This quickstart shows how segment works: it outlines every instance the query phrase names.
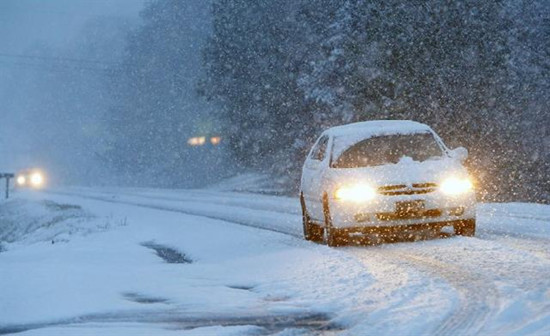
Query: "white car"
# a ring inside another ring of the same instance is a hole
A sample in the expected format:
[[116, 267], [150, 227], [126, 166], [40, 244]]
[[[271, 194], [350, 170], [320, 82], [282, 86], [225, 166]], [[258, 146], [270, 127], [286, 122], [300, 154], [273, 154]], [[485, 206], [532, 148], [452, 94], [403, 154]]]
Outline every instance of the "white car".
[[456, 235], [471, 236], [475, 235], [475, 195], [472, 182], [462, 163], [467, 158], [467, 150], [462, 147], [452, 150], [448, 149], [437, 134], [428, 125], [406, 120], [386, 120], [361, 122], [331, 128], [322, 133], [309, 153], [303, 167], [300, 192], [300, 198], [303, 214], [304, 239], [321, 242], [325, 239], [329, 246], [344, 245], [352, 234], [366, 237], [399, 231], [425, 228], [438, 230], [445, 226], [453, 226]]

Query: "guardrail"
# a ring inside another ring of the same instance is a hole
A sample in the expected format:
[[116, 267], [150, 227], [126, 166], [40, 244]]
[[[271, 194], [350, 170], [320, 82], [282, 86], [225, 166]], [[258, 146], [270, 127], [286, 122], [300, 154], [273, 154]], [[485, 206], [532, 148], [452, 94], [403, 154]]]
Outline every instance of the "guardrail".
[[12, 173], [0, 173], [0, 181], [3, 177], [4, 178], [6, 179], [5, 190], [5, 198], [8, 199], [9, 197], [9, 193], [10, 179], [13, 179], [15, 175]]

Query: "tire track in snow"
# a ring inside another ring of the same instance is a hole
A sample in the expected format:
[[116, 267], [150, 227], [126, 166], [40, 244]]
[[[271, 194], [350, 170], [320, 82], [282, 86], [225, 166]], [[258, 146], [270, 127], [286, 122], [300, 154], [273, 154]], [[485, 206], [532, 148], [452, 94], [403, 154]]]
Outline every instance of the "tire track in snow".
[[525, 235], [516, 233], [504, 232], [493, 230], [480, 230], [478, 235], [481, 239], [493, 241], [510, 247], [516, 249], [527, 252], [547, 261], [550, 260], [550, 239], [529, 235]]
[[[458, 300], [451, 310], [439, 313], [446, 313], [441, 322], [433, 327], [430, 332], [425, 331], [424, 334], [443, 335], [470, 335], [479, 334], [486, 322], [496, 311], [499, 301], [499, 293], [492, 281], [487, 279], [484, 274], [469, 271], [461, 266], [418, 255], [411, 252], [404, 252], [387, 248], [391, 245], [384, 245], [382, 250], [377, 247], [353, 248], [349, 250], [371, 270], [372, 262], [390, 264], [405, 272], [412, 270], [422, 274], [428, 274], [428, 280], [439, 279], [452, 288]], [[426, 292], [433, 290], [429, 285], [422, 289]], [[393, 278], [388, 281], [390, 285], [395, 282]], [[440, 294], [445, 296], [445, 291]]]
[[445, 317], [444, 321], [434, 329], [432, 333], [436, 335], [466, 335], [479, 334], [490, 316], [498, 308], [499, 296], [498, 291], [492, 282], [487, 279], [481, 274], [467, 271], [459, 266], [442, 262], [437, 260], [412, 254], [396, 253], [395, 256], [412, 264], [413, 267], [424, 270], [433, 276], [442, 278], [457, 291], [459, 303], [456, 309], [450, 312], [449, 316]]

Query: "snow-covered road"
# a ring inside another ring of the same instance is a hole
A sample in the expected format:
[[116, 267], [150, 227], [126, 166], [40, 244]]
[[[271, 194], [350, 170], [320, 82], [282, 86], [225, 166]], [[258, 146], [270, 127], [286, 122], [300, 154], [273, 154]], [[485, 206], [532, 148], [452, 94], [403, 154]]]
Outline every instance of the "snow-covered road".
[[[0, 267], [9, 276], [0, 278], [0, 333], [20, 331], [28, 335], [99, 333], [106, 328], [119, 334], [167, 334], [184, 329], [189, 333], [236, 334], [304, 333], [333, 334], [483, 334], [550, 334], [550, 206], [531, 204], [481, 204], [478, 209], [478, 234], [476, 238], [451, 237], [373, 246], [353, 246], [334, 249], [302, 241], [299, 203], [294, 198], [203, 190], [174, 190], [65, 188], [41, 193], [23, 193], [4, 205], [12, 215], [0, 218], [13, 223], [9, 237], [22, 237], [4, 245], [7, 251], [0, 253]], [[158, 255], [185, 253], [195, 262], [186, 265], [161, 263], [144, 252], [156, 246]], [[67, 216], [45, 214], [36, 209], [44, 204], [64, 211], [83, 212]], [[31, 213], [23, 232], [13, 228], [14, 223], [25, 223], [24, 211]], [[36, 218], [46, 219], [47, 227], [39, 225]], [[48, 300], [57, 300], [54, 309]], [[72, 299], [82, 297], [77, 306]], [[68, 270], [81, 267], [77, 273]], [[59, 271], [64, 275], [59, 282]]]

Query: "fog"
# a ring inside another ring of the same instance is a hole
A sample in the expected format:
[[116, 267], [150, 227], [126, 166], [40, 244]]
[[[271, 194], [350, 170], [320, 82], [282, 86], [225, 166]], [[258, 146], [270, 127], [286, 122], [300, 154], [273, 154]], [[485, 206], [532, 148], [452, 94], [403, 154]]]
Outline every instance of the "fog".
[[[54, 135], [71, 128], [74, 122], [82, 117], [91, 118], [95, 117], [89, 110], [80, 112], [76, 110], [60, 115], [53, 111], [69, 97], [63, 97], [60, 76], [71, 77], [72, 84], [86, 88], [90, 81], [95, 82], [101, 79], [93, 73], [75, 77], [70, 73], [89, 61], [110, 62], [116, 61], [120, 56], [120, 46], [106, 53], [101, 60], [79, 52], [79, 35], [93, 22], [108, 20], [123, 22], [129, 27], [138, 23], [138, 14], [143, 5], [143, 0], [118, 0], [114, 1], [94, 0], [53, 0], [49, 1], [31, 0], [3, 0], [0, 4], [0, 142], [0, 166], [11, 171], [33, 167], [43, 168], [44, 166], [62, 168], [63, 163], [57, 165], [47, 158], [51, 155], [59, 156], [58, 151], [59, 141]], [[73, 58], [79, 61], [63, 62], [65, 58]], [[67, 142], [80, 140], [73, 137]]]
[[[146, 171], [148, 177], [127, 174], [126, 168], [111, 164], [113, 148], [119, 145], [113, 142], [115, 112], [128, 88], [118, 82], [133, 56], [128, 46], [131, 37], [138, 34], [145, 21], [140, 15], [148, 2], [140, 0], [2, 0], [0, 7], [0, 171], [15, 171], [31, 168], [45, 169], [50, 184], [97, 184], [156, 185], [154, 175], [162, 173]], [[187, 121], [184, 131], [179, 135], [182, 146], [205, 123], [199, 115], [209, 112], [207, 105], [196, 93], [196, 84], [200, 66], [201, 44], [205, 37], [196, 31], [188, 31], [189, 42], [184, 51], [185, 61], [178, 65], [186, 72], [185, 93], [181, 103], [189, 108], [182, 111]], [[188, 159], [179, 167], [186, 173], [179, 176], [179, 185], [190, 185], [204, 177], [204, 171], [197, 163], [205, 163], [211, 155], [202, 153], [189, 153]], [[209, 25], [205, 21], [208, 15], [209, 1], [197, 1], [187, 7], [188, 20], [199, 30], [209, 31]], [[134, 160], [126, 150], [129, 161]]]
[[0, 5], [0, 25], [2, 48], [3, 52], [21, 53], [34, 43], [41, 42], [60, 49], [75, 38], [87, 21], [100, 17], [109, 17], [116, 19], [137, 21], [138, 13], [143, 6], [145, 0], [50, 0], [46, 1], [40, 0], [1, 0]]

